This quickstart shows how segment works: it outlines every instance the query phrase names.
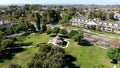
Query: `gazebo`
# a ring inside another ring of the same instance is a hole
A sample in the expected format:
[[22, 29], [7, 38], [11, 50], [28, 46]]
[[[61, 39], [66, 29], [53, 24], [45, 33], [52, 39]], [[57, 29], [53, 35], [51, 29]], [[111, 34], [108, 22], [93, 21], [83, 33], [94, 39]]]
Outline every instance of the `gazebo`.
[[61, 45], [63, 45], [64, 41], [61, 37], [57, 36], [50, 41], [50, 42], [54, 44]]

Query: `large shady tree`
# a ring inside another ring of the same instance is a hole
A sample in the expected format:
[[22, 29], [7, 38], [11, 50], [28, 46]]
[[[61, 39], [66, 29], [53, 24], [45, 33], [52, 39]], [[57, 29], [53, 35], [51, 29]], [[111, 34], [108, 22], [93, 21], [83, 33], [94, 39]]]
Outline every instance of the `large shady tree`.
[[65, 63], [65, 61], [63, 59], [65, 55], [64, 52], [65, 54], [64, 49], [58, 47], [47, 45], [41, 45], [40, 50], [39, 48], [39, 53], [35, 54], [35, 55], [32, 60], [28, 65], [28, 68], [63, 68]]
[[109, 50], [108, 48], [107, 57], [109, 58], [114, 62], [112, 63], [117, 64], [117, 61], [120, 60], [120, 49], [118, 48], [110, 48]]

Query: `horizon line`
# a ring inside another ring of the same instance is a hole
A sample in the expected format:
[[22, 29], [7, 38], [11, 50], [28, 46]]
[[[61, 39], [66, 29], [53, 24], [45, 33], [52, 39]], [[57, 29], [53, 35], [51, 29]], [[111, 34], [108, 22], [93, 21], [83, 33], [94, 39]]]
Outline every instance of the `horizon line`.
[[[56, 4], [58, 3], [50, 4], [45, 3], [41, 4], [37, 4], [40, 5], [120, 5], [120, 4]], [[31, 4], [33, 3], [12, 3], [10, 4], [0, 4], [1, 5], [27, 5], [25, 4], [34, 5], [38, 3], [35, 3]]]

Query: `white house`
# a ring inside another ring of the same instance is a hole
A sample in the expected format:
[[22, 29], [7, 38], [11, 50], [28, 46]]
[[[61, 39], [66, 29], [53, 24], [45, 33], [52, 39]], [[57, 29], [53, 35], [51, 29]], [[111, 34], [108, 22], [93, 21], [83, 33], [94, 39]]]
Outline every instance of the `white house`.
[[[89, 25], [91, 25], [95, 26], [95, 27], [99, 25], [100, 27], [101, 25], [101, 30], [104, 30], [110, 32], [119, 33], [120, 35], [120, 21], [116, 22], [112, 22], [100, 21], [95, 18], [96, 19], [88, 19], [81, 15], [77, 13], [75, 15], [70, 21], [73, 26], [77, 26], [82, 27]], [[120, 16], [120, 15], [116, 15], [119, 16]]]
[[120, 20], [120, 14], [119, 13], [115, 13], [114, 15], [114, 19]]
[[97, 26], [96, 22], [92, 21], [90, 21], [86, 23], [88, 24], [86, 25], [93, 25]]
[[2, 19], [0, 22], [0, 25], [3, 25], [4, 23]]
[[10, 21], [6, 20], [0, 20], [0, 25], [10, 25], [12, 23]]

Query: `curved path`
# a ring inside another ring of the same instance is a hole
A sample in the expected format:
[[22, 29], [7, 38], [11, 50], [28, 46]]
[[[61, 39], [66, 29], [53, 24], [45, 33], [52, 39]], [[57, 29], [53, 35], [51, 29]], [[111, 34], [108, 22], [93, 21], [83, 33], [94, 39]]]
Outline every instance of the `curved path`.
[[23, 49], [27, 48], [38, 47], [36, 46], [22, 46], [18, 47], [9, 47], [2, 50], [6, 50], [13, 49], [23, 48]]

